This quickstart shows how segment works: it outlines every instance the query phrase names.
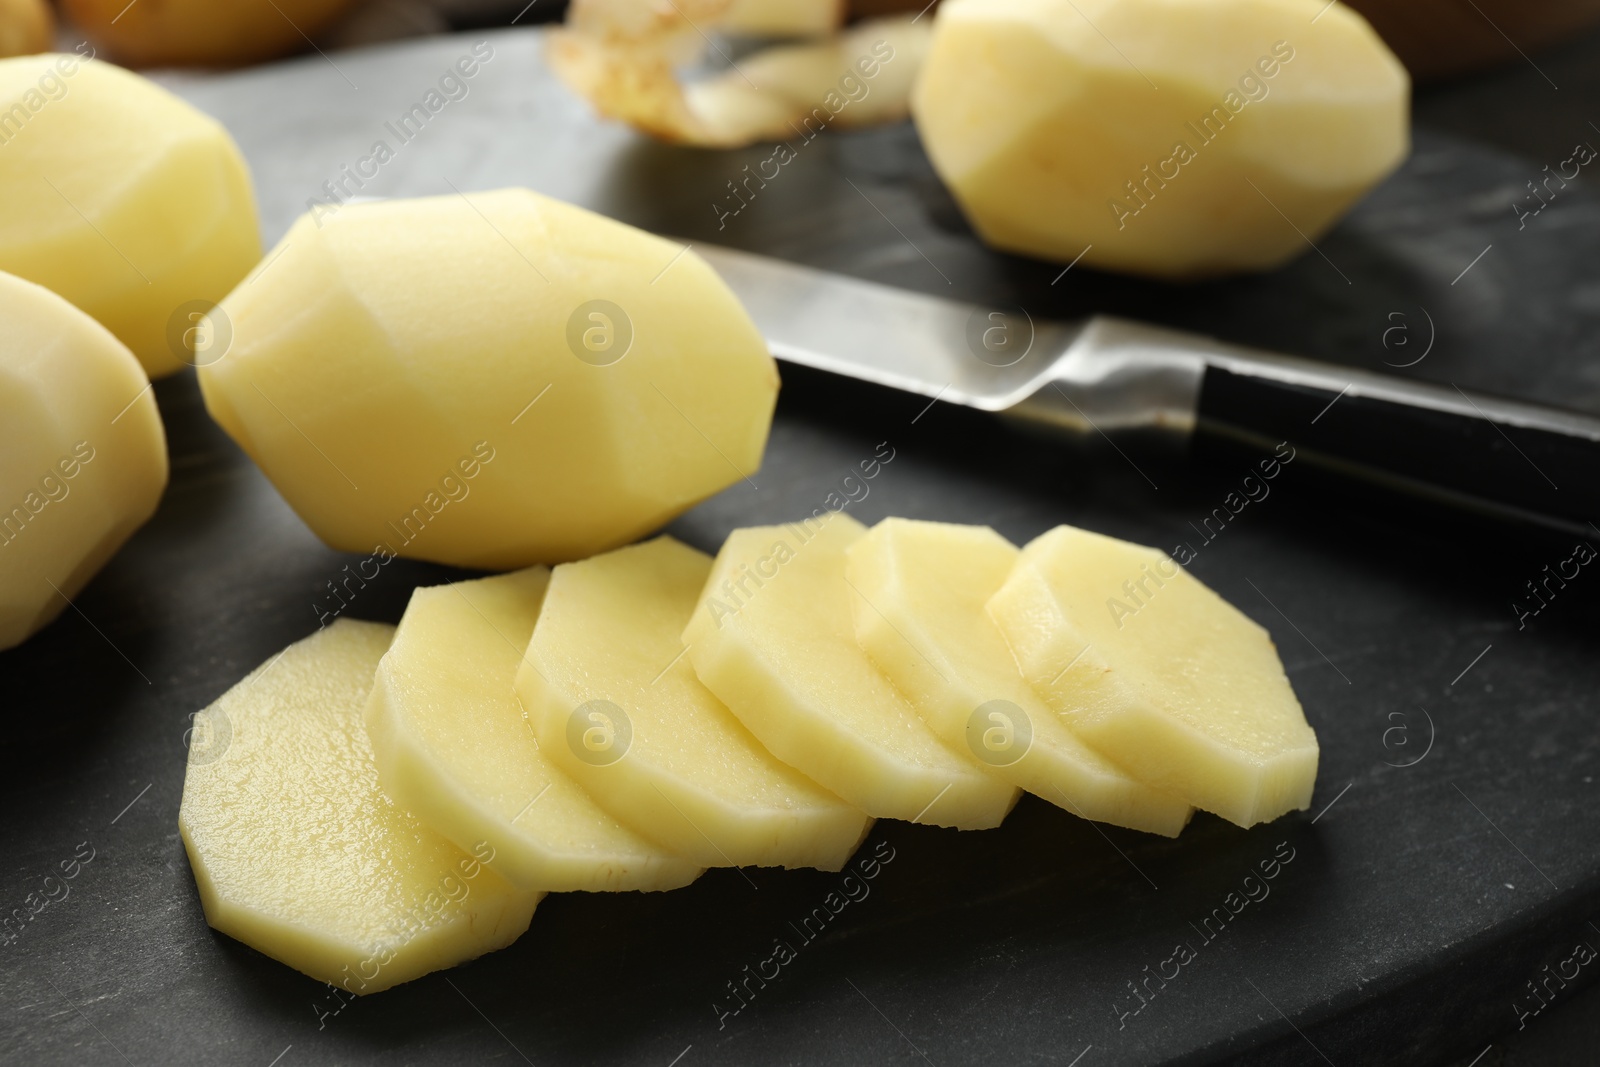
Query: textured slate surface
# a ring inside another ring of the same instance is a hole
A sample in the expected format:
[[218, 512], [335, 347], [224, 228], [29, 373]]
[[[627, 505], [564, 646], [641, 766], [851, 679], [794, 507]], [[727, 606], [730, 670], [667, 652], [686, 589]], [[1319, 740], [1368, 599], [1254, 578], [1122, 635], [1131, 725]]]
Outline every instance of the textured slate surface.
[[[840, 1064], [923, 1061], [936, 1064], [1463, 1063], [1493, 1043], [1482, 1064], [1558, 1061], [1595, 1042], [1588, 969], [1507, 1044], [1531, 980], [1585, 939], [1600, 947], [1600, 816], [1595, 810], [1600, 574], [1583, 573], [1520, 631], [1509, 602], [1571, 544], [1336, 482], [1297, 462], [1208, 545], [1189, 528], [1243, 478], [1255, 457], [1213, 445], [1185, 453], [1044, 445], [989, 420], [791, 371], [758, 490], [740, 484], [674, 524], [673, 532], [710, 551], [732, 526], [785, 520], [817, 504], [851, 464], [888, 440], [897, 454], [854, 511], [991, 524], [1020, 542], [1063, 520], [1161, 546], [1197, 542], [1196, 573], [1273, 632], [1324, 750], [1314, 810], [1246, 833], [1203, 816], [1175, 843], [1094, 827], [1027, 799], [999, 831], [971, 835], [883, 822], [867, 839], [895, 856], [817, 940], [801, 945], [790, 927], [818, 906], [840, 876], [802, 872], [716, 872], [685, 891], [649, 897], [551, 897], [517, 946], [319, 1018], [323, 987], [206, 929], [175, 827], [188, 716], [317, 621], [313, 602], [347, 559], [322, 547], [202, 411], [190, 376], [158, 385], [175, 475], [161, 512], [53, 628], [0, 659], [6, 741], [0, 752], [0, 908], [17, 908], [84, 841], [95, 859], [0, 952], [0, 1060], [9, 1063], [237, 1063]], [[398, 196], [525, 184], [657, 230], [753, 248], [932, 292], [1024, 304], [1036, 315], [1111, 310], [1366, 367], [1407, 361], [1422, 349], [1384, 348], [1383, 331], [1403, 321], [1420, 346], [1428, 313], [1438, 330], [1432, 351], [1409, 374], [1599, 411], [1600, 206], [1581, 182], [1519, 232], [1509, 203], [1526, 182], [1599, 135], [1583, 110], [1600, 82], [1600, 38], [1536, 57], [1538, 63], [1424, 97], [1414, 159], [1320, 247], [1275, 276], [1178, 289], [1056, 267], [983, 252], [938, 185], [907, 126], [816, 141], [719, 234], [712, 204], [741, 167], [771, 153], [669, 150], [592, 119], [542, 71], [533, 33], [506, 32], [480, 77], [363, 191]], [[478, 38], [447, 39], [176, 84], [234, 130], [255, 170], [269, 240]], [[349, 609], [358, 618], [397, 620], [411, 587], [450, 572], [397, 561]], [[1196, 928], [1266, 858], [1294, 856], [1213, 942]], [[735, 1015], [727, 986], [771, 954], [774, 937], [794, 942], [799, 956]], [[1138, 1013], [1129, 985], [1158, 970], [1180, 942], [1195, 954]]]

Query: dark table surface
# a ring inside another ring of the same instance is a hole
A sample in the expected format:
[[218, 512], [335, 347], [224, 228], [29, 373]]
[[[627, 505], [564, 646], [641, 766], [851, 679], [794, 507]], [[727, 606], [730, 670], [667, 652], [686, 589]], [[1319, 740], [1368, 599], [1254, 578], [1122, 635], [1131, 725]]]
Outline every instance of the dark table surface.
[[[778, 1064], [1449, 1064], [1582, 1062], [1598, 1042], [1592, 964], [1536, 1014], [1525, 984], [1600, 938], [1600, 745], [1593, 719], [1600, 687], [1600, 573], [1584, 572], [1521, 628], [1510, 606], [1528, 579], [1571, 553], [1571, 539], [1455, 513], [1293, 465], [1198, 555], [1192, 570], [1271, 631], [1323, 747], [1313, 809], [1246, 832], [1203, 815], [1176, 842], [1095, 827], [1027, 797], [1000, 830], [975, 834], [880, 822], [866, 844], [894, 850], [865, 899], [851, 905], [741, 1012], [720, 1022], [713, 1005], [838, 883], [838, 874], [713, 871], [687, 890], [651, 896], [561, 895], [543, 902], [526, 937], [505, 951], [355, 1003], [319, 1021], [322, 986], [206, 928], [176, 827], [190, 714], [316, 623], [315, 597], [348, 559], [320, 545], [202, 408], [190, 373], [157, 385], [174, 467], [164, 506], [56, 625], [1, 658], [0, 907], [15, 908], [86, 841], [95, 858], [0, 954], [0, 1059], [7, 1063], [297, 1063]], [[1574, 43], [1506, 71], [1420, 96], [1414, 157], [1322, 243], [1274, 275], [1181, 288], [1116, 278], [985, 252], [941, 188], [908, 125], [818, 139], [720, 233], [712, 204], [741, 167], [771, 153], [670, 149], [594, 119], [545, 72], [532, 30], [490, 34], [496, 52], [471, 89], [387, 166], [366, 192], [401, 196], [524, 184], [661, 232], [733, 244], [930, 292], [1025, 305], [1036, 315], [1110, 310], [1371, 369], [1429, 354], [1405, 374], [1600, 412], [1600, 207], [1585, 176], [1520, 232], [1510, 203], [1578, 141], [1599, 142], [1600, 37]], [[1103, 445], [1049, 446], [987, 419], [925, 402], [790, 370], [758, 490], [741, 483], [678, 520], [671, 532], [710, 551], [733, 526], [789, 520], [818, 504], [844, 470], [888, 440], [897, 456], [853, 510], [866, 522], [891, 514], [992, 525], [1019, 542], [1063, 521], [1170, 548], [1241, 479], [1254, 458], [1232, 446], [1201, 444], [1179, 454], [1129, 443], [1131, 462]], [[254, 167], [268, 240], [478, 38], [461, 36], [170, 84], [231, 127]], [[399, 561], [359, 595], [350, 615], [396, 621], [412, 588], [454, 572]], [[1294, 858], [1213, 942], [1196, 926], [1274, 852]], [[1197, 957], [1136, 1014], [1130, 989], [1182, 943]]]

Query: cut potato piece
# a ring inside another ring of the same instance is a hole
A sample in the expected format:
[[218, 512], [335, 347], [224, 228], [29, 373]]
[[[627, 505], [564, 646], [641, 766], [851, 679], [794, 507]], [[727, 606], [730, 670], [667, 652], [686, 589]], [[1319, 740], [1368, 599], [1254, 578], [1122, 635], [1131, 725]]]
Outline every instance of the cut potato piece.
[[1267, 632], [1222, 599], [1160, 551], [1063, 525], [1032, 541], [988, 607], [1028, 681], [1083, 739], [1143, 780], [1246, 828], [1310, 804], [1320, 751]]
[[833, 513], [790, 525], [736, 530], [725, 542], [683, 637], [697, 675], [775, 755], [872, 815], [967, 829], [997, 827], [1018, 797], [1017, 789], [945, 746], [856, 644], [850, 599], [857, 596], [846, 579], [846, 551], [866, 530], [844, 513]]
[[361, 718], [376, 669], [395, 627], [340, 619], [261, 666], [195, 718], [203, 743], [191, 745], [178, 824], [211, 926], [315, 978], [360, 994], [378, 991], [507, 945], [526, 929], [541, 893], [516, 890], [483, 864], [494, 858], [493, 846], [480, 842], [470, 854], [456, 847], [384, 796]]
[[1362, 18], [1343, 5], [1316, 0], [947, 0], [938, 11], [933, 42], [912, 99], [912, 111], [929, 156], [982, 238], [997, 249], [1167, 278], [1273, 267], [1306, 250], [1357, 200], [1408, 154], [1409, 79], [1401, 65]]
[[16, 645], [58, 616], [110, 557], [156, 509], [169, 475], [163, 425], [145, 374], [129, 349], [88, 316], [46, 288], [0, 273], [0, 452], [0, 650]]
[[496, 854], [489, 866], [517, 886], [546, 890], [662, 890], [684, 886], [699, 876], [700, 868], [625, 829], [543, 754], [513, 690], [513, 681], [539, 612], [549, 578], [548, 569], [537, 567], [501, 576], [415, 590], [393, 642], [378, 668], [365, 718], [385, 793], [462, 849], [486, 841]]
[[1020, 551], [989, 528], [887, 518], [849, 548], [846, 574], [861, 595], [852, 599], [856, 636], [863, 649], [915, 706], [926, 722], [955, 750], [968, 752], [1000, 777], [1082, 817], [1175, 838], [1193, 813], [1187, 802], [1143, 784], [1085, 744], [1023, 682], [1004, 640], [984, 608], [1009, 575]]
[[327, 543], [344, 551], [388, 553], [463, 566], [500, 569], [579, 558], [633, 540], [760, 467], [779, 380], [764, 341], [727, 286], [699, 256], [672, 242], [526, 190], [513, 190], [352, 205], [296, 223], [271, 257], [222, 304], [235, 332], [229, 358], [200, 367], [200, 381], [210, 413], [257, 462], [302, 518]]
[[685, 658], [680, 638], [711, 566], [710, 558], [666, 536], [557, 569], [515, 684], [544, 750], [612, 812], [662, 844], [707, 866], [764, 866], [841, 868], [871, 826], [867, 816], [775, 759], [698, 680]]
[[260, 236], [248, 171], [236, 146], [219, 123], [148, 80], [111, 65], [72, 54], [44, 54], [0, 61], [0, 234], [0, 268], [54, 290], [104, 325], [130, 348], [153, 378], [220, 355], [227, 350], [209, 310], [260, 260]]

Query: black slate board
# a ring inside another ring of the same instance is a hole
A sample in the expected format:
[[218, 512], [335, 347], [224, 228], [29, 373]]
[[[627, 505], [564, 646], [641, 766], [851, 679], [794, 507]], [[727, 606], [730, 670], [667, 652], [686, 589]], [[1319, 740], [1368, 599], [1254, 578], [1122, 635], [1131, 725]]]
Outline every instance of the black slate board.
[[[672, 532], [709, 551], [732, 526], [789, 519], [819, 503], [846, 468], [888, 440], [897, 456], [853, 511], [991, 524], [1020, 542], [1063, 520], [1160, 546], [1197, 543], [1196, 573], [1272, 631], [1324, 749], [1314, 809], [1245, 833], [1204, 815], [1175, 843], [1090, 825], [1026, 798], [1001, 830], [973, 835], [881, 822], [866, 844], [895, 856], [816, 941], [801, 945], [790, 928], [824, 901], [838, 874], [719, 871], [672, 895], [550, 897], [522, 942], [475, 963], [360, 1001], [327, 1018], [323, 987], [206, 928], [175, 827], [189, 715], [317, 622], [314, 601], [348, 558], [323, 548], [204, 413], [190, 375], [157, 386], [174, 462], [164, 507], [54, 627], [0, 659], [6, 743], [0, 753], [0, 907], [15, 908], [85, 840], [96, 858], [0, 955], [0, 1059], [7, 1063], [222, 1063], [854, 1064], [1437, 1063], [1469, 1059], [1516, 1028], [1526, 983], [1584, 939], [1600, 947], [1600, 817], [1595, 804], [1600, 575], [1585, 572], [1521, 630], [1509, 602], [1571, 542], [1345, 484], [1296, 462], [1209, 545], [1191, 531], [1255, 462], [1239, 450], [1046, 446], [987, 419], [792, 370], [763, 471], [674, 523]], [[1524, 67], [1422, 97], [1415, 156], [1320, 247], [1272, 276], [1180, 288], [1124, 280], [991, 254], [978, 247], [905, 126], [820, 139], [720, 233], [712, 206], [727, 179], [771, 150], [719, 153], [661, 147], [594, 120], [543, 71], [533, 32], [504, 32], [475, 86], [363, 191], [396, 196], [523, 183], [653, 229], [734, 244], [932, 292], [1025, 305], [1037, 315], [1111, 310], [1364, 367], [1420, 352], [1383, 347], [1384, 330], [1403, 322], [1421, 344], [1426, 310], [1438, 332], [1419, 376], [1599, 411], [1600, 205], [1580, 181], [1519, 233], [1510, 204], [1525, 183], [1600, 133], [1587, 125], [1600, 77], [1600, 37], [1536, 58], [1543, 73]], [[268, 239], [476, 39], [467, 36], [173, 84], [232, 127], [255, 168]], [[1590, 968], [1527, 1025], [1527, 1054], [1558, 1059], [1595, 1044]], [[397, 620], [412, 586], [452, 577], [446, 569], [397, 561], [349, 609], [358, 618]], [[1196, 928], [1264, 859], [1294, 857], [1212, 943]], [[723, 1025], [729, 984], [771, 954], [774, 937], [794, 941], [799, 957]], [[1183, 942], [1196, 956], [1135, 1016], [1129, 989]]]

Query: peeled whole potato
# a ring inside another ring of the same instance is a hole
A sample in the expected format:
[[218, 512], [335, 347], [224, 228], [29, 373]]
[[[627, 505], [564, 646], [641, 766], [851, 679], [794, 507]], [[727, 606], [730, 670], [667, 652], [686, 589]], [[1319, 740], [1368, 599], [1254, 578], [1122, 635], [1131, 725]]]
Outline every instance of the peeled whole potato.
[[97, 47], [103, 48], [117, 60], [135, 66], [191, 65], [224, 66], [257, 62], [303, 48], [314, 35], [355, 4], [353, 0], [208, 0], [144, 0], [131, 4], [126, 0], [62, 0], [63, 9]]
[[679, 245], [530, 191], [514, 190], [351, 205], [299, 219], [273, 254], [221, 304], [234, 336], [228, 356], [199, 368], [207, 407], [322, 539], [339, 550], [386, 553], [470, 567], [500, 569], [581, 558], [634, 540], [729, 484], [748, 478], [760, 463], [779, 381], [765, 343], [731, 292], [705, 262]]
[[168, 465], [163, 427], [146, 376], [127, 348], [81, 311], [40, 286], [0, 272], [0, 460], [0, 650], [15, 646], [59, 615], [116, 550], [154, 512], [167, 481]]
[[54, 35], [55, 19], [50, 5], [44, 0], [0, 0], [0, 58], [33, 54], [48, 51]]
[[260, 259], [260, 238], [249, 174], [236, 146], [221, 125], [154, 83], [114, 66], [74, 54], [49, 54], [0, 60], [0, 269], [46, 286], [94, 317], [130, 348], [153, 378], [201, 360], [210, 326], [203, 316]]
[[1408, 151], [1409, 82], [1405, 70], [1359, 14], [1323, 0], [949, 0], [939, 8], [931, 51], [913, 95], [912, 112], [931, 160], [982, 238], [1001, 250], [1175, 279], [1273, 267], [1308, 249], [1363, 194], [1399, 164]]

